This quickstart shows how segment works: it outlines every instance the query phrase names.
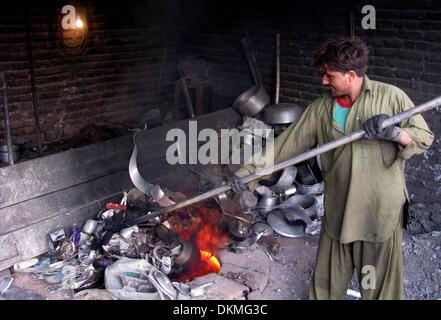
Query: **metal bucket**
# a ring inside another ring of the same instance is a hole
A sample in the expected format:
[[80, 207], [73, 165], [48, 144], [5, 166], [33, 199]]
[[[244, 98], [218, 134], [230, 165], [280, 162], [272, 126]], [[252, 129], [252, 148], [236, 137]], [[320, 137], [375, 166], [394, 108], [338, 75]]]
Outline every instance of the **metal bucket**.
[[260, 112], [268, 103], [270, 99], [267, 93], [263, 87], [259, 85], [255, 85], [240, 95], [233, 103], [233, 108], [238, 110], [242, 115], [252, 117], [256, 114]]
[[[9, 163], [8, 150], [8, 146], [6, 145], [0, 145], [0, 162]], [[20, 158], [20, 149], [19, 145], [13, 144], [12, 147], [12, 157], [14, 162], [18, 161]]]

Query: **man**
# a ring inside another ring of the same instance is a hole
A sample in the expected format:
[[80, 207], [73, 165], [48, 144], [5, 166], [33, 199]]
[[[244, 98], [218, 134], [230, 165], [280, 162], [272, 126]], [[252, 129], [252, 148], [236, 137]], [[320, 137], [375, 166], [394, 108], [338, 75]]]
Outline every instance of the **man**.
[[[365, 75], [368, 59], [368, 49], [361, 39], [340, 38], [332, 41], [317, 52], [315, 64], [323, 73], [322, 83], [330, 88], [331, 92], [320, 97], [309, 105], [298, 122], [288, 127], [274, 142], [275, 163], [279, 163], [304, 152], [317, 145], [322, 145], [361, 129], [366, 131], [365, 138], [330, 151], [321, 156], [325, 187], [325, 211], [314, 272], [310, 290], [310, 299], [343, 299], [355, 268], [360, 282], [362, 299], [403, 299], [403, 287], [402, 230], [406, 226], [408, 215], [408, 195], [405, 183], [404, 172], [405, 161], [415, 154], [420, 154], [431, 146], [434, 136], [420, 114], [393, 126], [381, 130], [381, 123], [390, 116], [413, 107], [413, 103], [403, 91], [394, 86], [371, 80]], [[253, 173], [259, 166], [247, 163], [237, 172], [231, 188], [237, 192], [245, 188], [239, 178]], [[250, 183], [249, 188], [255, 188], [256, 183]]]

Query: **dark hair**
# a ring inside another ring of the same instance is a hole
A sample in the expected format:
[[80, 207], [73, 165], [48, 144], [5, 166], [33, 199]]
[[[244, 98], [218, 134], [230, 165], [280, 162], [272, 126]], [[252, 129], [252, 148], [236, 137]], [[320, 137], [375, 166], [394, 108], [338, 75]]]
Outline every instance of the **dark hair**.
[[354, 70], [358, 76], [362, 76], [366, 73], [368, 60], [369, 51], [364, 41], [358, 38], [350, 39], [352, 38], [339, 38], [329, 42], [323, 47], [316, 52], [314, 66], [324, 69], [329, 68], [345, 73], [351, 70]]

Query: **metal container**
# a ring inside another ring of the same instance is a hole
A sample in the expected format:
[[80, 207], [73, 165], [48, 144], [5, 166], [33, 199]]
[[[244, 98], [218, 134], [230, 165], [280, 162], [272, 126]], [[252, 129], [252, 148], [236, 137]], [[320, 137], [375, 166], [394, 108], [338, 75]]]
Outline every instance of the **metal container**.
[[265, 90], [262, 85], [256, 85], [241, 94], [233, 103], [232, 107], [238, 110], [242, 115], [251, 117], [259, 112], [268, 104], [270, 99], [269, 96]]
[[[0, 145], [0, 162], [9, 163], [8, 150], [8, 149], [7, 145]], [[20, 149], [19, 145], [13, 144], [12, 147], [12, 157], [14, 162], [18, 161], [19, 160], [21, 156], [20, 153]]]
[[274, 186], [271, 187], [272, 190], [277, 193], [282, 193], [290, 187], [291, 187], [295, 179], [297, 173], [297, 169], [294, 165], [285, 169], [280, 177]]
[[178, 239], [179, 243], [181, 247], [180, 252], [174, 259], [174, 263], [181, 268], [186, 271], [190, 270], [199, 264], [200, 260], [200, 252], [191, 241], [184, 240]]
[[287, 199], [293, 195], [296, 194], [297, 190], [297, 187], [294, 185], [292, 185], [292, 186], [282, 192], [281, 195], [282, 200], [286, 200]]
[[277, 206], [279, 203], [279, 197], [277, 196], [272, 195], [270, 196], [262, 196], [258, 204], [259, 213], [263, 216], [265, 216], [270, 212], [271, 212], [273, 208]]
[[264, 113], [264, 122], [268, 124], [278, 124], [276, 125], [285, 124], [290, 124], [297, 121], [303, 113], [304, 109], [299, 106], [295, 104], [289, 103], [279, 103], [279, 104], [271, 106], [266, 109]]
[[96, 220], [88, 219], [83, 226], [82, 231], [83, 232], [91, 236], [96, 229], [98, 225], [98, 223]]
[[269, 102], [270, 98], [264, 87], [261, 75], [259, 70], [257, 66], [257, 62], [254, 54], [250, 47], [248, 42], [246, 39], [242, 39], [242, 44], [244, 48], [247, 60], [252, 74], [256, 84], [252, 87], [246, 91], [241, 94], [233, 103], [232, 107], [236, 109], [243, 115], [252, 117], [263, 109]]
[[246, 239], [250, 234], [251, 230], [251, 228], [250, 224], [245, 223], [241, 221], [232, 218], [228, 224], [228, 231], [232, 238], [236, 241], [242, 241]]

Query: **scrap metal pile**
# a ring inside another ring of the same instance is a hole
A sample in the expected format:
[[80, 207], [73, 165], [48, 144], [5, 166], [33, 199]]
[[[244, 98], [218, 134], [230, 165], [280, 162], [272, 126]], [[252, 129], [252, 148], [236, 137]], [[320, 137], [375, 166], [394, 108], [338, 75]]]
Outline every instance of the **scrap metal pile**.
[[[288, 167], [282, 171], [274, 173], [268, 178], [259, 180], [254, 192], [244, 191], [239, 200], [245, 210], [255, 221], [269, 225], [277, 234], [288, 237], [301, 237], [307, 234], [314, 235], [319, 234], [323, 214], [324, 184], [319, 158], [313, 158], [295, 166]], [[271, 128], [279, 135], [289, 124], [298, 120], [302, 113], [302, 109], [294, 104], [284, 104], [265, 113], [264, 118], [265, 122], [258, 119], [245, 116], [242, 128], [246, 128], [253, 132], [265, 127]], [[249, 139], [245, 138], [244, 143], [252, 143], [253, 137]]]
[[[32, 273], [50, 285], [48, 290], [71, 289], [76, 293], [75, 297], [82, 297], [86, 296], [90, 299], [102, 299], [110, 297], [117, 299], [138, 299], [159, 300], [190, 299], [203, 293], [203, 288], [190, 286], [190, 280], [200, 275], [221, 270], [220, 262], [216, 259], [215, 254], [219, 249], [227, 245], [228, 238], [218, 227], [222, 214], [217, 206], [210, 208], [198, 206], [193, 206], [180, 211], [162, 223], [155, 221], [137, 225], [137, 220], [148, 212], [158, 209], [158, 204], [135, 188], [124, 194], [120, 203], [109, 202], [98, 214], [96, 218], [87, 220], [81, 228], [75, 224], [69, 232], [59, 229], [50, 234], [50, 251], [44, 256], [15, 264], [13, 268], [15, 272], [25, 272]], [[168, 197], [176, 201], [186, 197], [180, 193], [163, 190]]]

